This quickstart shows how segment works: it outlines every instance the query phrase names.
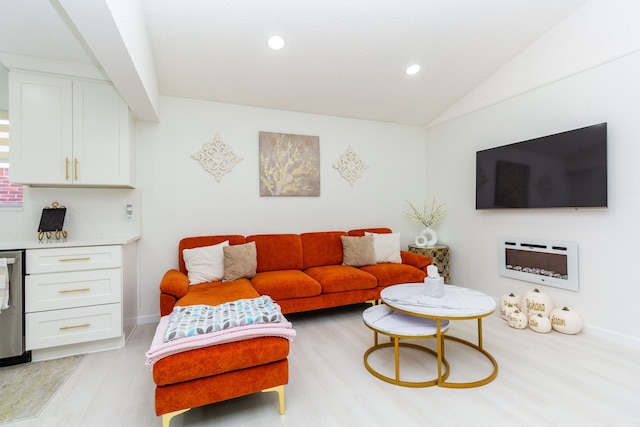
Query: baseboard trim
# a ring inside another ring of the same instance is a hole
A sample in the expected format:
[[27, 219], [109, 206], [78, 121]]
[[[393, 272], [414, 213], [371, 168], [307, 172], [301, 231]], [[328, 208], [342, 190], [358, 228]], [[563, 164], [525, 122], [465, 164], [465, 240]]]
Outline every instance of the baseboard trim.
[[155, 315], [138, 316], [137, 319], [137, 325], [146, 324], [158, 323], [160, 320], [160, 315], [158, 314], [153, 314]]
[[619, 333], [619, 332], [610, 330], [592, 325], [588, 324], [584, 324], [582, 333], [584, 333], [605, 340], [609, 341], [618, 345], [629, 347], [636, 349], [640, 349], [640, 338], [635, 337]]
[[91, 353], [121, 348], [125, 346], [125, 338], [123, 334], [122, 336], [114, 338], [102, 340], [59, 346], [48, 348], [32, 350], [32, 360], [37, 361], [53, 359], [74, 355], [86, 353]]

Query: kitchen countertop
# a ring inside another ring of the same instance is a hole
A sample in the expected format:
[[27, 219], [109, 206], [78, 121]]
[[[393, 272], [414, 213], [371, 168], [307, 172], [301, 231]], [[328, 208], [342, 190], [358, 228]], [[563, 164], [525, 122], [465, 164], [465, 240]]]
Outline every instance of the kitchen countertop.
[[55, 238], [47, 240], [39, 241], [35, 238], [31, 240], [15, 241], [0, 241], [0, 250], [38, 249], [49, 248], [88, 246], [123, 245], [139, 240], [142, 237], [139, 235], [134, 235], [130, 236], [119, 236], [87, 238], [72, 238], [56, 240]]

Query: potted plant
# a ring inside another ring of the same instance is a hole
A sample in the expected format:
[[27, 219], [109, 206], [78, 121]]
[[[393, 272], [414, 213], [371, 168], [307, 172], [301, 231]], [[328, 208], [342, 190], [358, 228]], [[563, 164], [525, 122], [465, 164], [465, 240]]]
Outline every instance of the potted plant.
[[412, 220], [420, 224], [424, 225], [424, 228], [415, 239], [415, 245], [421, 247], [434, 246], [438, 240], [438, 235], [432, 227], [433, 226], [441, 222], [446, 213], [444, 206], [445, 204], [436, 205], [435, 196], [429, 209], [426, 200], [422, 211], [417, 210], [411, 202], [407, 201], [407, 202], [411, 209], [410, 213], [405, 211], [405, 215]]

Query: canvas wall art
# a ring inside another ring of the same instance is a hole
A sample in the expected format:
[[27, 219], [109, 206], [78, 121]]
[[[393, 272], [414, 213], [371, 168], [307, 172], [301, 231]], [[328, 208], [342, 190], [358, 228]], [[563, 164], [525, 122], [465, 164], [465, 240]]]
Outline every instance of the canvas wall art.
[[320, 171], [319, 148], [319, 136], [312, 136], [265, 132], [260, 131], [259, 136], [259, 164], [260, 196], [320, 196]]

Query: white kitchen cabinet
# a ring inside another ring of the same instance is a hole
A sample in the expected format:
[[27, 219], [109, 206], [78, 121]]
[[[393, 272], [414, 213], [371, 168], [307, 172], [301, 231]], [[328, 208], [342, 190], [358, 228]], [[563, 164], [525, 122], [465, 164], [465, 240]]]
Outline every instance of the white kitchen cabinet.
[[107, 82], [77, 79], [31, 72], [11, 70], [9, 74], [10, 158], [10, 178], [12, 182], [28, 185], [50, 186], [106, 187], [130, 188], [134, 186], [133, 130], [134, 126], [128, 107], [111, 84]]
[[[123, 289], [122, 248], [118, 245], [100, 246], [30, 249], [26, 250], [25, 305], [25, 323], [26, 349], [31, 350], [45, 349], [119, 338], [123, 338], [123, 324], [122, 299]], [[92, 350], [85, 346], [82, 351]]]

